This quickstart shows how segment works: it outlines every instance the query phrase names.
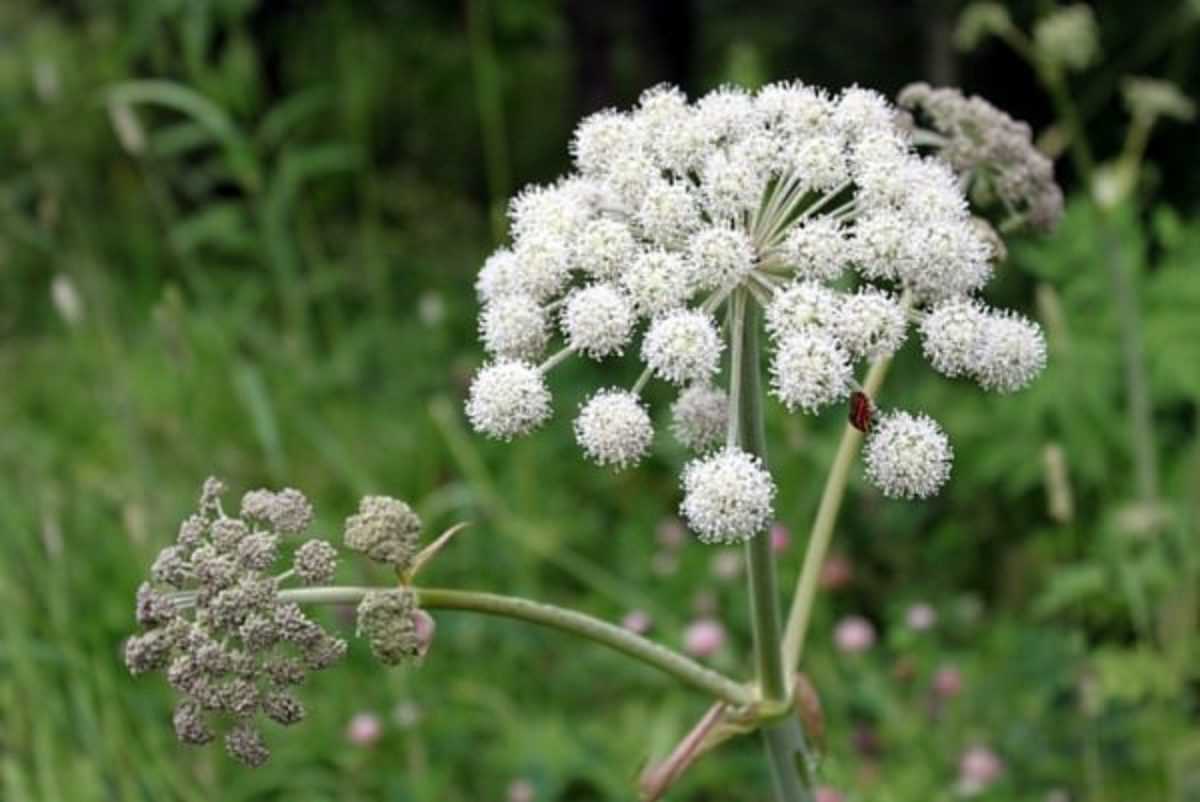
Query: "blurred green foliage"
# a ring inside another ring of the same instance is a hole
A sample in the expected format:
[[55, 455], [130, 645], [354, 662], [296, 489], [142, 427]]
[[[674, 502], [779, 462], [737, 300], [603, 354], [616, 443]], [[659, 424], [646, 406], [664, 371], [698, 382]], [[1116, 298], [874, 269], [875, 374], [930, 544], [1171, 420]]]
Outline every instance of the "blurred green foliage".
[[[561, 171], [576, 101], [571, 45], [573, 7], [540, 0], [452, 5], [255, 3], [248, 0], [41, 3], [13, 0], [0, 7], [0, 430], [0, 797], [7, 800], [504, 799], [510, 781], [529, 780], [539, 800], [626, 799], [641, 764], [664, 753], [703, 710], [703, 701], [607, 653], [519, 625], [443, 614], [433, 654], [419, 672], [383, 673], [357, 643], [347, 663], [306, 688], [311, 718], [289, 738], [273, 732], [274, 760], [258, 773], [238, 769], [215, 749], [189, 751], [170, 736], [168, 691], [155, 681], [132, 681], [117, 658], [143, 568], [173, 533], [206, 475], [221, 474], [238, 491], [263, 484], [300, 486], [317, 501], [319, 529], [333, 533], [362, 493], [384, 492], [413, 500], [433, 530], [463, 519], [478, 521], [433, 568], [437, 584], [512, 592], [571, 604], [611, 619], [642, 608], [672, 645], [699, 609], [715, 608], [732, 633], [716, 664], [743, 671], [749, 636], [742, 584], [713, 574], [714, 550], [687, 545], [672, 566], [654, 536], [673, 511], [681, 451], [663, 437], [647, 466], [615, 477], [581, 463], [564, 414], [537, 437], [499, 448], [466, 432], [458, 403], [477, 354], [472, 275], [501, 232], [503, 200], [516, 185]], [[1049, 331], [1051, 367], [1029, 392], [1002, 400], [920, 370], [910, 343], [885, 391], [885, 403], [931, 409], [951, 434], [958, 454], [950, 490], [929, 505], [888, 503], [860, 482], [839, 526], [837, 547], [853, 566], [853, 581], [820, 601], [808, 666], [827, 718], [825, 778], [855, 800], [955, 799], [960, 757], [970, 745], [988, 745], [1007, 765], [985, 800], [1200, 800], [1200, 738], [1196, 731], [1200, 353], [1200, 227], [1188, 207], [1199, 175], [1193, 157], [1151, 149], [1131, 193], [1115, 207], [1099, 207], [1084, 184], [1052, 239], [1015, 242], [995, 297], [1036, 314]], [[789, 16], [769, 3], [758, 17], [713, 2], [695, 43], [698, 85], [791, 76], [860, 80], [889, 90], [924, 73], [896, 42], [921, 37], [909, 16], [875, 59], [862, 59], [809, 24], [828, 3]], [[1103, 120], [1122, 121], [1115, 78], [1165, 59], [1176, 77], [1192, 74], [1178, 41], [1195, 43], [1195, 4], [1164, 4], [1126, 55], [1107, 55], [1129, 10], [1098, 5], [1103, 56], [1070, 84]], [[841, 421], [774, 413], [769, 422], [782, 519], [793, 531], [782, 574], [790, 584]], [[1150, 504], [1136, 492], [1112, 265], [1130, 278], [1141, 321], [1160, 493]], [[698, 764], [674, 798], [760, 800], [766, 792], [757, 748], [746, 740]], [[613, 99], [626, 99], [661, 73], [633, 35], [612, 44]], [[848, 613], [868, 615], [884, 636], [872, 653], [839, 656], [829, 642], [833, 621]], [[345, 739], [346, 722], [363, 710], [382, 716], [384, 737], [367, 749]], [[571, 365], [558, 389], [561, 410], [573, 407], [598, 380], [586, 365]], [[858, 30], [861, 43], [887, 34], [844, 10], [829, 17], [834, 33]], [[914, 602], [933, 604], [939, 623], [926, 633], [904, 623]], [[928, 2], [915, 11], [950, 31], [957, 4]], [[947, 666], [961, 671], [961, 694], [939, 698], [934, 677]], [[1102, 125], [1095, 148], [1120, 140]], [[363, 568], [346, 566], [343, 580], [364, 581]]]

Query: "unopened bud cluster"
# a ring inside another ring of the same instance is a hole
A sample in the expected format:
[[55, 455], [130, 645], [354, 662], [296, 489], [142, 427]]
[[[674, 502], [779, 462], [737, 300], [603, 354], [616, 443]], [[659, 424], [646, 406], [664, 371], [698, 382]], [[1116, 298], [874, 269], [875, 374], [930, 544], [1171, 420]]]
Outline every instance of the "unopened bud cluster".
[[1026, 124], [1015, 120], [979, 96], [967, 97], [954, 88], [934, 88], [922, 82], [905, 87], [898, 96], [899, 105], [913, 115], [915, 126], [928, 125], [931, 131], [918, 127], [913, 136], [920, 143], [934, 147], [939, 155], [970, 182], [973, 195], [982, 202], [995, 201], [1035, 229], [1046, 231], [1056, 225], [1063, 212], [1063, 196], [1055, 181], [1052, 161], [1033, 144], [1031, 128]]
[[[281, 600], [274, 570], [284, 539], [301, 536], [312, 520], [312, 507], [297, 490], [247, 492], [237, 517], [225, 515], [219, 499], [225, 488], [213, 478], [204, 484], [198, 512], [184, 520], [175, 543], [163, 549], [152, 566], [150, 580], [137, 590], [136, 617], [144, 631], [126, 641], [125, 660], [134, 675], [160, 669], [181, 697], [173, 717], [176, 734], [185, 743], [198, 745], [213, 741], [223, 729], [225, 745], [230, 755], [248, 766], [260, 766], [270, 755], [260, 730], [263, 719], [290, 726], [302, 720], [306, 711], [294, 692], [310, 672], [329, 667], [345, 653], [347, 645], [304, 614], [298, 606]], [[336, 553], [327, 543], [311, 539], [295, 550], [292, 571], [307, 583], [329, 580], [336, 567]]]
[[[271, 755], [260, 730], [265, 720], [288, 726], [303, 720], [305, 709], [294, 693], [310, 672], [330, 667], [347, 651], [347, 642], [330, 634], [287, 598], [280, 586], [291, 577], [308, 586], [330, 582], [337, 570], [337, 550], [325, 540], [309, 539], [292, 550], [290, 566], [276, 567], [287, 540], [298, 538], [310, 525], [314, 511], [299, 490], [256, 490], [244, 494], [237, 517], [225, 514], [220, 499], [225, 487], [213, 478], [203, 486], [198, 512], [184, 520], [174, 544], [162, 549], [136, 595], [136, 618], [143, 631], [127, 640], [124, 660], [134, 675], [161, 670], [181, 698], [173, 714], [174, 731], [183, 743], [203, 745], [222, 735], [228, 754], [250, 767], [262, 765]], [[412, 590], [398, 589], [368, 594], [359, 609], [359, 631], [382, 662], [391, 665], [416, 661], [426, 653], [434, 634], [433, 618], [416, 607]], [[346, 520], [344, 536], [346, 546], [407, 576], [419, 551], [420, 519], [406, 503], [382, 495], [363, 498], [357, 513]]]
[[[630, 388], [606, 386], [581, 405], [573, 429], [587, 459], [619, 470], [636, 464], [651, 450], [655, 428], [640, 392], [650, 378], [678, 387], [669, 430], [699, 457], [685, 468], [683, 514], [702, 540], [720, 542], [749, 538], [772, 520], [773, 481], [763, 465], [730, 441], [730, 351], [724, 311], [738, 298], [761, 306], [770, 345], [770, 391], [787, 409], [812, 414], [846, 402], [856, 387], [855, 365], [892, 356], [916, 324], [933, 368], [952, 376], [968, 376], [990, 390], [1010, 391], [1026, 385], [1045, 364], [1045, 346], [1038, 326], [1012, 314], [990, 311], [978, 298], [1003, 250], [996, 233], [971, 214], [964, 187], [974, 180], [1042, 226], [1053, 221], [1061, 204], [1048, 162], [1030, 146], [1028, 129], [980, 101], [914, 87], [904, 102], [932, 120], [934, 131], [915, 130], [910, 117], [873, 92], [855, 87], [835, 95], [797, 83], [780, 83], [752, 93], [725, 86], [691, 103], [674, 87], [654, 87], [631, 112], [602, 111], [581, 122], [571, 143], [575, 172], [550, 186], [527, 188], [509, 206], [513, 243], [490, 256], [478, 276], [481, 339], [491, 358], [475, 376], [465, 408], [474, 429], [502, 441], [530, 433], [554, 413], [548, 373], [571, 355], [596, 360], [630, 357], [643, 363], [642, 377]], [[927, 497], [945, 480], [950, 462], [946, 437], [927, 417], [896, 415], [871, 436], [867, 476], [890, 496]], [[906, 463], [897, 449], [917, 442]], [[978, 125], [977, 141], [965, 134]]]

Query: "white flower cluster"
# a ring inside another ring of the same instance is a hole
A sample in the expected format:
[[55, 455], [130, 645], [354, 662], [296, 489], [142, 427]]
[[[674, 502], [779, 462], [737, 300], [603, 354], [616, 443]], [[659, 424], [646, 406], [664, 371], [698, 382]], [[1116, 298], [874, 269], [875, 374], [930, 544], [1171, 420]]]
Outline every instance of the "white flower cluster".
[[[603, 389], [583, 405], [574, 426], [584, 455], [598, 464], [623, 468], [637, 463], [650, 449], [654, 426], [639, 395], [651, 376], [680, 387], [670, 429], [685, 446], [702, 453], [684, 472], [684, 515], [703, 540], [725, 541], [749, 537], [769, 524], [774, 486], [763, 464], [726, 441], [730, 376], [721, 377], [727, 335], [717, 314], [736, 297], [762, 306], [771, 347], [770, 390], [787, 408], [812, 413], [849, 399], [857, 361], [887, 359], [905, 342], [910, 322], [918, 326], [927, 358], [943, 374], [972, 377], [984, 387], [1005, 392], [1025, 386], [1045, 365], [1045, 345], [1037, 325], [1010, 314], [990, 311], [975, 297], [990, 277], [997, 241], [972, 218], [960, 181], [946, 161], [918, 153], [902, 117], [881, 95], [856, 87], [835, 95], [797, 83], [779, 83], [754, 93], [723, 87], [691, 103], [676, 89], [661, 85], [645, 92], [632, 112], [601, 111], [580, 123], [571, 146], [575, 172], [552, 185], [527, 188], [510, 205], [512, 244], [490, 256], [478, 276], [481, 339], [491, 358], [472, 383], [466, 412], [476, 430], [502, 440], [529, 433], [552, 415], [547, 373], [573, 353], [596, 361], [635, 352], [646, 368], [632, 389]], [[925, 496], [937, 490], [950, 469], [949, 445], [933, 421], [896, 414], [882, 417], [867, 445], [869, 478], [891, 496]], [[563, 346], [546, 357], [557, 324]]]

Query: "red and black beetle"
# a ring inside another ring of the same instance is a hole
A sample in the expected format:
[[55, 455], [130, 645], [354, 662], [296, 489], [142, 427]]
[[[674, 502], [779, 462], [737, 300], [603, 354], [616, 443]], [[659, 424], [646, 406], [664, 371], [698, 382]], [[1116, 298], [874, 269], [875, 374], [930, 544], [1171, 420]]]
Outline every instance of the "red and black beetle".
[[850, 395], [850, 409], [848, 419], [851, 425], [862, 432], [869, 432], [872, 423], [873, 407], [870, 399], [864, 392], [856, 391]]

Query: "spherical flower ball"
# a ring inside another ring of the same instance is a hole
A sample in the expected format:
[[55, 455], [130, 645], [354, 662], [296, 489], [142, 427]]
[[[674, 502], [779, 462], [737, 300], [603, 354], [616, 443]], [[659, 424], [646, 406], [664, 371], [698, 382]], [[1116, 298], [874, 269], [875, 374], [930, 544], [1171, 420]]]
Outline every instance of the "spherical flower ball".
[[647, 186], [636, 213], [636, 220], [644, 237], [659, 246], [674, 247], [686, 241], [689, 234], [701, 226], [702, 220], [698, 203], [683, 182], [672, 182], [665, 179], [655, 179]]
[[486, 303], [480, 319], [481, 336], [485, 349], [495, 356], [512, 359], [536, 359], [544, 350], [549, 339], [549, 328], [544, 310], [533, 297], [523, 293], [501, 295]]
[[783, 249], [785, 257], [796, 269], [799, 276], [804, 279], [829, 282], [838, 279], [852, 258], [851, 244], [846, 231], [839, 221], [827, 215], [816, 215], [790, 230], [784, 242]]
[[926, 415], [914, 415], [901, 411], [884, 414], [875, 422], [865, 445], [866, 477], [889, 498], [925, 498], [935, 494], [949, 477], [953, 456], [949, 440], [938, 424]]
[[892, 356], [904, 342], [907, 329], [907, 319], [904, 311], [890, 294], [876, 289], [868, 288], [844, 297], [833, 325], [833, 331], [840, 344], [855, 358], [883, 359]]
[[631, 265], [638, 252], [637, 243], [628, 225], [620, 221], [606, 218], [597, 218], [584, 225], [575, 244], [574, 262], [580, 269], [599, 280], [613, 280]]
[[541, 301], [547, 300], [558, 295], [570, 279], [571, 249], [567, 240], [546, 232], [535, 232], [517, 241], [514, 247], [515, 273], [520, 290]]
[[680, 254], [659, 250], [651, 250], [639, 255], [621, 278], [622, 286], [632, 300], [638, 313], [644, 316], [655, 316], [684, 305], [692, 291], [685, 263]]
[[870, 621], [860, 616], [849, 616], [840, 620], [835, 627], [834, 636], [835, 645], [838, 650], [847, 654], [858, 654], [868, 650], [876, 643], [876, 631]]
[[598, 392], [585, 404], [575, 422], [576, 439], [588, 458], [600, 465], [624, 468], [635, 464], [646, 454], [653, 437], [653, 429], [649, 415], [639, 399], [633, 393], [619, 389], [606, 389]]
[[766, 309], [765, 323], [768, 334], [777, 339], [796, 332], [816, 326], [829, 326], [835, 321], [840, 307], [839, 295], [813, 281], [795, 282], [782, 292], [777, 293]]
[[654, 321], [645, 336], [642, 347], [642, 359], [657, 377], [677, 384], [705, 381], [717, 372], [721, 353], [724, 345], [714, 323], [709, 315], [698, 311], [681, 309], [669, 313]]
[[982, 387], [1004, 393], [1014, 392], [1025, 387], [1044, 369], [1047, 357], [1046, 342], [1039, 326], [1035, 323], [1016, 315], [1006, 314], [993, 314], [988, 317], [977, 353], [978, 357], [973, 372]]
[[969, 217], [963, 219], [934, 221], [923, 225], [911, 235], [919, 257], [898, 261], [897, 273], [903, 284], [922, 298], [941, 299], [968, 294], [980, 290], [990, 278], [992, 248], [982, 237]]
[[705, 227], [694, 234], [688, 244], [689, 264], [691, 269], [693, 286], [699, 289], [714, 289], [742, 280], [753, 270], [755, 263], [755, 251], [748, 234], [742, 230], [720, 225]]
[[683, 474], [684, 498], [680, 512], [704, 543], [731, 543], [744, 541], [763, 530], [774, 519], [773, 506], [776, 485], [759, 458], [736, 448], [726, 448], [712, 455], [693, 460], [686, 465]]
[[599, 359], [613, 354], [620, 354], [632, 336], [635, 318], [632, 304], [627, 296], [610, 284], [598, 284], [575, 291], [570, 295], [562, 315], [562, 326], [569, 346], [594, 359]]
[[691, 385], [682, 391], [671, 407], [671, 430], [676, 439], [686, 447], [698, 453], [721, 444], [726, 435], [728, 424], [728, 398], [722, 390], [704, 382]]
[[753, 164], [733, 154], [718, 149], [706, 158], [701, 173], [701, 187], [704, 200], [704, 208], [710, 219], [724, 221], [737, 221], [757, 209], [766, 188], [766, 176], [756, 172]]
[[551, 396], [540, 371], [528, 363], [517, 361], [501, 361], [483, 367], [476, 375], [470, 388], [466, 411], [469, 420], [477, 431], [497, 439], [509, 440], [516, 436], [526, 434], [544, 423], [551, 416]]
[[934, 369], [949, 377], [954, 377], [973, 374], [988, 327], [989, 316], [979, 303], [966, 297], [947, 301], [933, 308], [922, 320], [920, 326], [923, 353]]
[[521, 290], [515, 253], [506, 248], [501, 248], [488, 257], [480, 271], [475, 284], [477, 295], [481, 301], [486, 302], [504, 295], [515, 293]]
[[630, 151], [640, 149], [643, 141], [643, 131], [635, 119], [629, 115], [611, 110], [604, 110], [587, 117], [577, 126], [570, 148], [576, 165], [584, 175], [600, 175], [609, 170], [614, 163]]
[[836, 191], [839, 187], [844, 187], [849, 177], [849, 168], [841, 136], [819, 135], [806, 138], [796, 144], [791, 154], [791, 169], [797, 175], [802, 176], [807, 188], [813, 191], [824, 192]]
[[849, 394], [852, 375], [850, 361], [845, 351], [826, 330], [811, 326], [786, 336], [777, 343], [770, 367], [772, 392], [790, 410], [800, 409], [813, 414], [826, 406], [846, 398]]

